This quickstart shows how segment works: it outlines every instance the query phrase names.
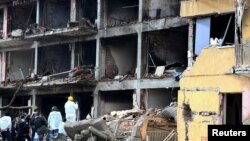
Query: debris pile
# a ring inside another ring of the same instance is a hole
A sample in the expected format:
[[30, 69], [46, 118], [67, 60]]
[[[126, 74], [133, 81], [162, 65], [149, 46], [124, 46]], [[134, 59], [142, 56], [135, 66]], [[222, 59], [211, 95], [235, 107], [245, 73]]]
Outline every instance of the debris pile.
[[102, 140], [108, 140], [113, 141], [117, 140], [124, 141], [144, 140], [149, 137], [152, 140], [156, 140], [160, 139], [163, 140], [172, 132], [176, 131], [176, 115], [177, 105], [175, 101], [172, 104], [163, 109], [150, 109], [146, 111], [142, 110], [135, 109], [122, 111], [114, 111], [108, 114], [96, 119], [88, 119], [71, 123], [66, 123], [64, 126], [65, 130], [70, 138], [75, 141]]

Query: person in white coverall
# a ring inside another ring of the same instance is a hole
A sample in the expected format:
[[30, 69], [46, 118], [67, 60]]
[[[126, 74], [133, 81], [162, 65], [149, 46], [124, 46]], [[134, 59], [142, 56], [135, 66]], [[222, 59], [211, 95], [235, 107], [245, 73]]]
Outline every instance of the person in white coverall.
[[2, 141], [6, 141], [7, 138], [7, 141], [12, 141], [11, 135], [10, 133], [12, 125], [12, 123], [11, 118], [9, 113], [6, 113], [5, 116], [4, 115], [1, 119], [0, 117], [0, 132], [2, 136]]
[[66, 121], [69, 122], [75, 122], [77, 117], [78, 104], [73, 102], [74, 100], [72, 96], [70, 96], [69, 95], [68, 100], [65, 104], [64, 109], [65, 107]]
[[59, 128], [61, 128], [62, 122], [62, 116], [60, 112], [56, 106], [53, 106], [49, 115], [48, 120], [48, 126], [50, 130], [50, 136], [51, 138], [55, 138], [57, 137], [59, 132]]

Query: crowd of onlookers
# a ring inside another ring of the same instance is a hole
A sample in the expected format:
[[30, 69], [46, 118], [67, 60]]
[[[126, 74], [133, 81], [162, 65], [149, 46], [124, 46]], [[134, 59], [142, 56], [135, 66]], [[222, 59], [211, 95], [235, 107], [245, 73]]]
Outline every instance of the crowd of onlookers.
[[[66, 133], [64, 129], [64, 124], [61, 113], [56, 106], [53, 106], [49, 115], [47, 120], [41, 113], [40, 114], [38, 109], [35, 109], [33, 113], [30, 115], [25, 113], [21, 113], [19, 116], [15, 117], [11, 117], [9, 112], [8, 114], [8, 112], [4, 114], [5, 115], [0, 118], [0, 130], [2, 138], [2, 141], [27, 141], [25, 140], [32, 141], [42, 141], [45, 139], [48, 141], [55, 139], [57, 139], [60, 135], [60, 141], [65, 141], [67, 140]], [[68, 100], [65, 104], [64, 109], [65, 107], [66, 121], [68, 122], [72, 122], [76, 121], [76, 115], [78, 108], [78, 104], [73, 102], [73, 97], [69, 95]]]
[[[30, 115], [25, 113], [21, 113], [18, 117], [11, 117], [9, 113], [7, 112], [4, 116], [0, 118], [0, 125], [1, 131], [2, 141], [26, 141], [24, 140], [31, 141], [42, 141], [44, 137], [48, 141], [52, 139], [50, 138], [55, 138], [60, 134], [65, 136], [66, 139], [66, 134], [63, 127], [64, 122], [62, 121], [62, 117], [60, 112], [57, 108], [56, 106], [53, 106], [48, 119], [45, 118], [42, 114], [38, 112], [38, 108]], [[57, 115], [53, 114], [57, 112]]]

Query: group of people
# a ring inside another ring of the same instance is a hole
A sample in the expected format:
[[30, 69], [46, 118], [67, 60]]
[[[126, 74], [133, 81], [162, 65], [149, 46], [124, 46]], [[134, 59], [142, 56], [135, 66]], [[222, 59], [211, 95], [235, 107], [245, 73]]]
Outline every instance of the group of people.
[[[54, 138], [54, 139], [59, 137], [57, 136], [61, 136], [62, 140], [66, 140], [66, 133], [64, 129], [64, 124], [63, 119], [61, 113], [57, 107], [58, 106], [53, 106], [49, 115], [47, 119], [36, 109], [34, 111], [31, 115], [26, 114], [22, 114], [16, 118], [11, 118], [10, 114], [7, 112], [4, 116], [0, 118], [0, 130], [2, 138], [2, 141], [25, 141], [26, 139], [29, 141], [43, 141], [43, 139], [46, 135], [46, 141], [48, 141]], [[74, 102], [73, 96], [69, 96], [67, 101], [64, 106], [65, 110], [66, 120], [66, 122], [75, 122], [77, 118], [77, 116], [78, 104]]]

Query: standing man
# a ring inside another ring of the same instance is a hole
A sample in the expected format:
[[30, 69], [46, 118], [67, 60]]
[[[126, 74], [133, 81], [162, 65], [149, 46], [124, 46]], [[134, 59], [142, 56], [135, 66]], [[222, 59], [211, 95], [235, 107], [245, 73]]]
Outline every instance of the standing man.
[[62, 124], [62, 117], [60, 112], [56, 106], [53, 106], [49, 115], [48, 120], [48, 126], [50, 130], [50, 137], [55, 138], [57, 138], [59, 131], [59, 129]]
[[33, 110], [35, 111], [32, 113], [30, 122], [32, 134], [31, 132], [31, 141], [34, 141], [35, 131], [36, 133], [35, 129], [36, 130], [34, 122], [35, 121], [35, 117], [39, 115], [38, 110], [37, 108]]
[[1, 118], [0, 119], [0, 128], [2, 137], [2, 141], [5, 141], [7, 138], [7, 141], [12, 141], [11, 135], [10, 130], [11, 132], [12, 123], [11, 118], [9, 113], [8, 112]]
[[47, 126], [48, 124], [46, 119], [42, 114], [38, 115], [35, 117], [34, 126], [35, 124], [35, 133], [36, 131], [39, 137], [39, 141], [43, 141], [44, 135], [48, 133], [48, 129]]
[[30, 119], [29, 115], [28, 115], [24, 113], [24, 115], [23, 113], [20, 117], [20, 120], [17, 124], [17, 128], [16, 126], [17, 132], [17, 140], [20, 141], [25, 141], [27, 139], [29, 141], [31, 141], [31, 139], [29, 135], [30, 128], [29, 121], [30, 123], [29, 119], [30, 121], [29, 117]]
[[67, 122], [75, 122], [77, 117], [78, 104], [73, 102], [74, 100], [72, 96], [69, 96], [68, 99], [68, 101], [66, 102], [64, 107], [65, 109], [66, 118]]

